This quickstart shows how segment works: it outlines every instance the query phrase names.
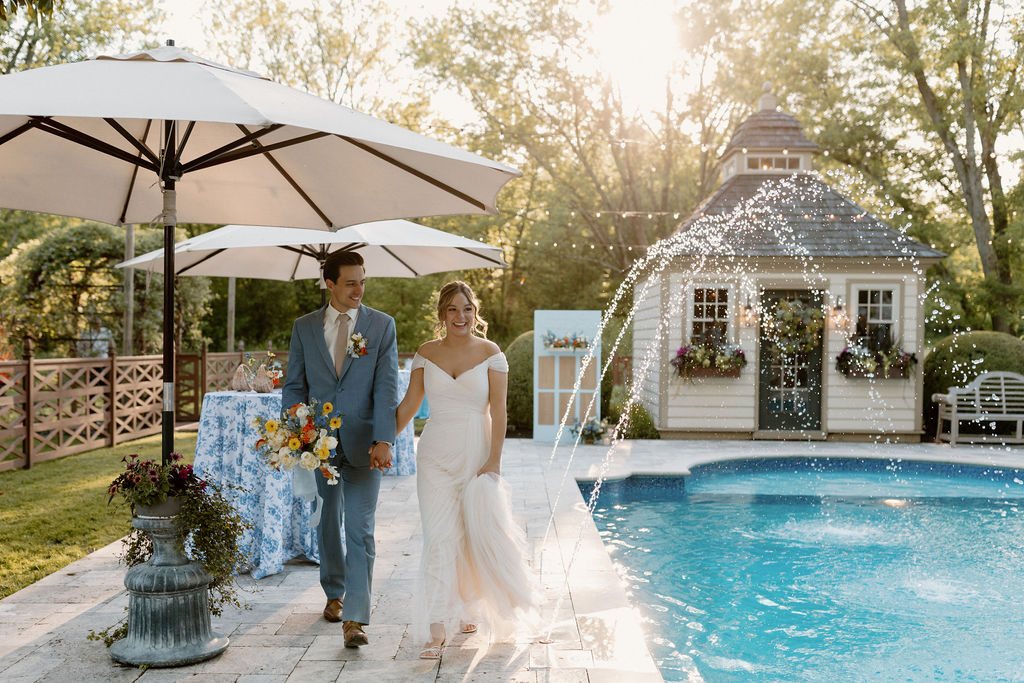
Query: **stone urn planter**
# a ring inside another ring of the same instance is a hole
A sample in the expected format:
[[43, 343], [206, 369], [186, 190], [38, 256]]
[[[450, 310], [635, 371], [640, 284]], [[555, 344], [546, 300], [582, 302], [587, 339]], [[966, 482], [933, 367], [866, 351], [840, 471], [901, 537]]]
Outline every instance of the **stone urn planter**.
[[126, 637], [112, 644], [109, 651], [114, 661], [137, 666], [164, 667], [185, 665], [205, 660], [222, 653], [228, 647], [229, 639], [212, 632], [209, 609], [208, 588], [211, 578], [201, 565], [188, 559], [177, 546], [177, 515], [181, 506], [178, 498], [170, 498], [166, 502], [151, 506], [136, 506], [132, 525], [148, 534], [153, 543], [153, 555], [149, 560], [128, 569], [124, 582], [129, 594], [128, 632]]

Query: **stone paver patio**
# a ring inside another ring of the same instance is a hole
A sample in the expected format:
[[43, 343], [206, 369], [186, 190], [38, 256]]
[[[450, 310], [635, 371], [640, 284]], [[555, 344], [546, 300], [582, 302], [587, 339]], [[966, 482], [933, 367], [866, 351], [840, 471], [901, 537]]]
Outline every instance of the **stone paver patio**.
[[[515, 509], [525, 525], [543, 597], [540, 626], [520, 633], [515, 642], [488, 645], [484, 633], [452, 638], [439, 663], [417, 659], [421, 643], [411, 640], [409, 626], [420, 547], [415, 477], [385, 477], [377, 515], [377, 555], [369, 646], [354, 651], [343, 648], [340, 624], [329, 624], [320, 617], [323, 602], [316, 565], [301, 560], [288, 563], [283, 572], [257, 581], [241, 578], [251, 610], [229, 612], [214, 620], [215, 630], [231, 637], [230, 648], [218, 658], [188, 667], [142, 670], [114, 666], [101, 643], [86, 640], [87, 632], [108, 627], [123, 619], [127, 598], [123, 588], [124, 569], [116, 563], [119, 541], [0, 601], [0, 679], [6, 683], [38, 681], [178, 681], [244, 682], [365, 680], [384, 681], [645, 682], [662, 680], [645, 643], [641, 617], [628, 601], [575, 482], [577, 478], [593, 478], [601, 471], [607, 447], [580, 446], [569, 465], [570, 447], [560, 447], [551, 465], [551, 446], [527, 440], [509, 440], [502, 471], [511, 488]], [[726, 458], [806, 456], [900, 458], [1024, 466], [1024, 449], [937, 446], [932, 444], [881, 445], [820, 442], [642, 441], [620, 443], [606, 469], [614, 478], [633, 473], [685, 473], [692, 465]]]

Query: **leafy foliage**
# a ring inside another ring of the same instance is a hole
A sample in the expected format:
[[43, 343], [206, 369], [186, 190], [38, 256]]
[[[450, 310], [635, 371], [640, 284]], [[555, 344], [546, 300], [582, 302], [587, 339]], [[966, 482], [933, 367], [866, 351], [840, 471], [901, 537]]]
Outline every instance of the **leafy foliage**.
[[[6, 329], [16, 344], [28, 334], [37, 339], [39, 353], [70, 356], [79, 355], [78, 340], [96, 338], [119, 339], [122, 331], [124, 305], [123, 272], [113, 268], [124, 256], [124, 229], [99, 223], [80, 223], [65, 227], [53, 228], [37, 238], [21, 244], [0, 263], [0, 327]], [[156, 353], [162, 346], [162, 278], [135, 271], [135, 352]], [[207, 278], [179, 278], [175, 318], [177, 344], [202, 345], [200, 321], [205, 311], [208, 283]], [[162, 246], [162, 230], [142, 229], [135, 232], [138, 251], [148, 251]]]
[[[162, 16], [154, 0], [63, 0], [56, 3], [45, 0], [0, 0], [0, 75], [26, 69], [81, 60], [102, 51], [120, 53], [139, 46], [143, 39], [143, 33]], [[28, 5], [28, 12], [11, 12], [4, 18], [4, 6], [9, 10], [17, 4]], [[33, 5], [48, 11], [35, 12]]]

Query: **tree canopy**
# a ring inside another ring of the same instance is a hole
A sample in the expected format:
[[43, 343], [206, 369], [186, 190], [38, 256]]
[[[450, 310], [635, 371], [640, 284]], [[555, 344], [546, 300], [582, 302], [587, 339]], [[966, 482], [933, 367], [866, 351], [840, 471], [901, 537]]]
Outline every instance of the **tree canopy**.
[[[637, 106], [603, 67], [594, 29], [616, 3], [584, 0], [496, 0], [485, 4], [459, 3], [443, 14], [404, 21], [385, 1], [312, 0], [299, 6], [280, 0], [210, 0], [214, 57], [518, 167], [524, 174], [499, 194], [499, 216], [426, 218], [429, 225], [502, 246], [510, 268], [438, 275], [409, 281], [372, 279], [365, 300], [397, 316], [402, 351], [410, 351], [432, 333], [432, 297], [441, 283], [456, 276], [476, 288], [495, 339], [503, 345], [531, 326], [536, 308], [604, 308], [631, 265], [656, 241], [670, 235], [719, 184], [719, 156], [739, 123], [751, 113], [765, 81], [771, 81], [781, 108], [795, 115], [822, 151], [816, 163], [828, 181], [881, 218], [950, 256], [929, 271], [927, 331], [932, 337], [963, 329], [991, 328], [1021, 333], [1024, 189], [1020, 174], [1024, 6], [1010, 0], [773, 0], [677, 0], [669, 21], [678, 35], [678, 56], [663, 74], [650, 105]], [[142, 43], [144, 27], [156, 17], [154, 0], [77, 0], [60, 4], [49, 17], [20, 13], [0, 22], [0, 73], [78, 58], [88, 53]], [[251, 347], [286, 343], [290, 319], [320, 302], [315, 284], [240, 281], [236, 335]], [[0, 257], [25, 241], [72, 224], [66, 219], [0, 211]], [[223, 338], [226, 283], [217, 279], [202, 334], [210, 340]], [[642, 53], [644, 36], [619, 47], [618, 54]], [[442, 105], [453, 98], [466, 105], [457, 116]]]

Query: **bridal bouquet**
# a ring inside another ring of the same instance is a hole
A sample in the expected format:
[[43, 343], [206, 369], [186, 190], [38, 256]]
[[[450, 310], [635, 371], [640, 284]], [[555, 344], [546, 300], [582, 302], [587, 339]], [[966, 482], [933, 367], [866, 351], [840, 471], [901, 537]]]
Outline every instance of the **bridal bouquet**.
[[252, 448], [264, 461], [267, 465], [278, 471], [290, 471], [296, 467], [310, 471], [319, 470], [331, 485], [337, 485], [339, 473], [328, 461], [338, 444], [337, 438], [329, 433], [341, 427], [342, 421], [340, 413], [335, 413], [332, 403], [327, 402], [321, 405], [315, 398], [308, 404], [298, 403], [283, 412], [280, 419], [254, 418], [252, 424], [260, 437]]

